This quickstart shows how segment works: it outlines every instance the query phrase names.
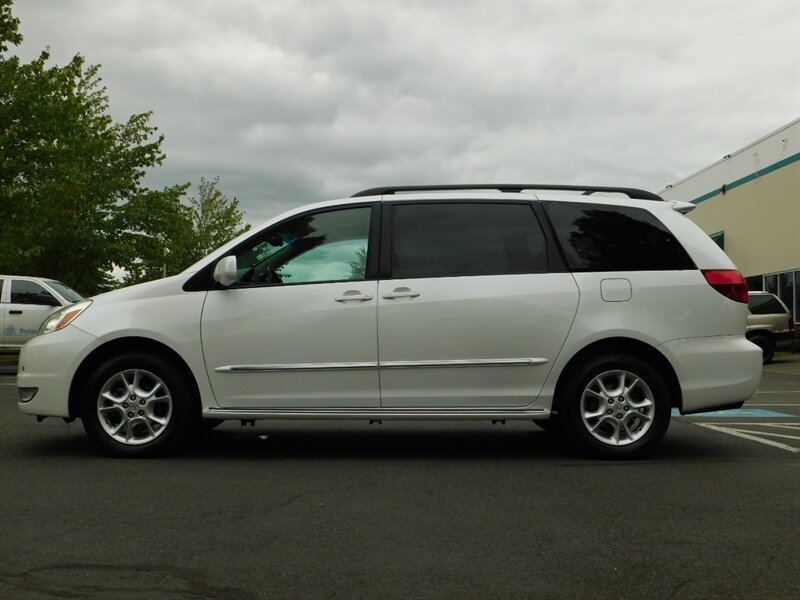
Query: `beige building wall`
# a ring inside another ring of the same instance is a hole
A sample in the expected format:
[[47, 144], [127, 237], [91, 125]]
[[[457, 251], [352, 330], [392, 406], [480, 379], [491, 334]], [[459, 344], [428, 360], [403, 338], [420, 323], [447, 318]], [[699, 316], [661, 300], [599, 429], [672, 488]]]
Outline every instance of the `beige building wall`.
[[745, 277], [762, 274], [800, 269], [800, 161], [796, 161], [699, 203], [697, 208], [687, 216], [710, 235], [724, 230], [724, 249]]
[[665, 199], [692, 202], [698, 207], [687, 215], [710, 235], [724, 231], [724, 249], [745, 277], [800, 270], [800, 118], [786, 125], [660, 192]]

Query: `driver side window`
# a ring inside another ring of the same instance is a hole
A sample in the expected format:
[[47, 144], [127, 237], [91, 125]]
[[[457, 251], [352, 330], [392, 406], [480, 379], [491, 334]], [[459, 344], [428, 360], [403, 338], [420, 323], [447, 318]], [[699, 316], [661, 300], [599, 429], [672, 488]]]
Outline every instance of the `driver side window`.
[[286, 285], [319, 282], [356, 281], [365, 280], [371, 210], [368, 206], [306, 215], [295, 218], [271, 228], [254, 240], [254, 244], [241, 249], [237, 254], [237, 278], [234, 286], [241, 287], [256, 285]]
[[24, 280], [15, 280], [11, 280], [10, 299], [11, 303], [37, 305], [60, 306], [60, 302], [42, 286], [35, 282]]

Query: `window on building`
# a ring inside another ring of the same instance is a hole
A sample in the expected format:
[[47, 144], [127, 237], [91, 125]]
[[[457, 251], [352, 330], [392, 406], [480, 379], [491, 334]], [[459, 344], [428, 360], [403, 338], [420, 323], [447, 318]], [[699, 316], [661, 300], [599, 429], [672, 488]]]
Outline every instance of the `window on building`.
[[763, 278], [762, 274], [757, 276], [746, 277], [746, 281], [749, 291], [763, 291]]
[[800, 320], [800, 270], [797, 270], [780, 273], [764, 275], [762, 277], [763, 285], [760, 287], [765, 291], [775, 294], [784, 302], [791, 312], [795, 321]]

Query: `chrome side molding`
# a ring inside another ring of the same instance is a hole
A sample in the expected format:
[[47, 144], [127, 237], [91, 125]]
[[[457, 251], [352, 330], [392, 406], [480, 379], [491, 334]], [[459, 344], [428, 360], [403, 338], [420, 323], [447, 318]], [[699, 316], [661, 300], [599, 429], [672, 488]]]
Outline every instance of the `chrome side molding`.
[[511, 366], [529, 366], [546, 364], [549, 360], [542, 358], [516, 358], [510, 359], [440, 360], [417, 361], [357, 362], [327, 363], [268, 364], [258, 365], [233, 365], [214, 368], [214, 372], [225, 373], [285, 372], [294, 371], [317, 371], [378, 369], [441, 368]]
[[542, 358], [519, 358], [517, 359], [486, 359], [464, 360], [454, 360], [438, 361], [434, 360], [424, 361], [389, 361], [380, 363], [380, 368], [391, 369], [422, 368], [460, 367], [485, 366], [528, 366], [544, 364], [549, 360]]
[[244, 365], [236, 365], [219, 367], [213, 370], [220, 373], [243, 373], [266, 372], [305, 371], [312, 371], [321, 370], [325, 371], [334, 370], [347, 370], [374, 369], [378, 368], [378, 362], [344, 362], [342, 363], [308, 363], [286, 364]]

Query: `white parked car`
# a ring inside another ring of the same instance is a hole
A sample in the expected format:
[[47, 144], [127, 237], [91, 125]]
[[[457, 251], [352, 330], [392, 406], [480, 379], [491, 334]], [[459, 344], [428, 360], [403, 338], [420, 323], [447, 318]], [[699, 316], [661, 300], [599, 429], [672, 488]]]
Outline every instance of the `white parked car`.
[[744, 338], [748, 295], [745, 280], [714, 242], [682, 214], [693, 205], [665, 201], [651, 193], [635, 189], [533, 185], [373, 188], [345, 200], [320, 203], [292, 210], [237, 238], [179, 275], [101, 295], [65, 308], [51, 317], [21, 353], [18, 380], [21, 411], [34, 415], [81, 419], [88, 434], [106, 450], [122, 456], [148, 456], [171, 451], [193, 431], [218, 420], [291, 419], [529, 419], [562, 431], [578, 446], [602, 457], [630, 457], [652, 448], [666, 432], [673, 406], [684, 414], [743, 405], [756, 391], [761, 376], [761, 350]]
[[0, 275], [0, 352], [18, 352], [23, 344], [35, 336], [44, 320], [54, 311], [78, 301], [83, 300], [82, 296], [61, 282], [45, 278], [7, 275]]

